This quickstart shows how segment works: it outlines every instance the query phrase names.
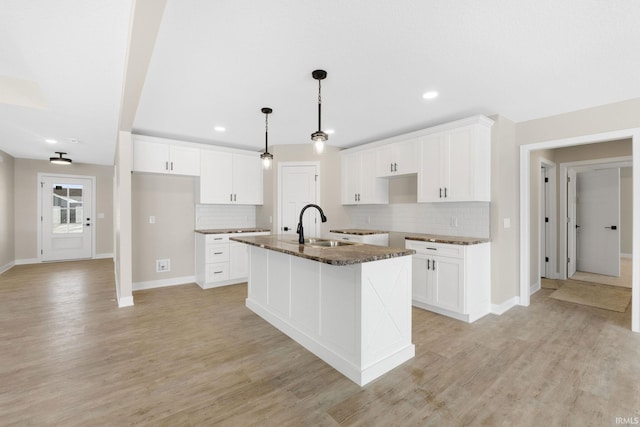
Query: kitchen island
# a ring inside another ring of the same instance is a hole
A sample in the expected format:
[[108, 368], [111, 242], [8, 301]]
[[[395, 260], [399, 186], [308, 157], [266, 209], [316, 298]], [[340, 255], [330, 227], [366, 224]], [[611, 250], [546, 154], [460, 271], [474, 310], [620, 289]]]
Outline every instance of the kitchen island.
[[411, 341], [411, 256], [415, 251], [403, 248], [392, 248], [362, 244], [310, 239], [304, 244], [299, 244], [295, 235], [271, 235], [250, 237], [232, 237], [231, 240], [250, 245], [247, 307], [360, 386], [364, 385], [415, 356], [415, 348]]

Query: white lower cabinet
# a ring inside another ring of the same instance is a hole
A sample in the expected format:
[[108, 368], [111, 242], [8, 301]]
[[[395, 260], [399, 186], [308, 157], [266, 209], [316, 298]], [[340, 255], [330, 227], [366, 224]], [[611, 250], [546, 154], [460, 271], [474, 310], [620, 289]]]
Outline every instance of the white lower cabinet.
[[[229, 237], [239, 234], [208, 234], [196, 233], [196, 282], [201, 288], [205, 289], [243, 282], [247, 281], [249, 272], [248, 246], [244, 244], [230, 241]], [[242, 236], [268, 235], [268, 232], [256, 232], [254, 233], [242, 233]]]
[[484, 243], [469, 245], [461, 245], [425, 242], [424, 241], [406, 240], [405, 247], [416, 250], [412, 265], [412, 301], [414, 306], [468, 322], [472, 322], [482, 317], [490, 312], [490, 243]]
[[340, 233], [330, 232], [329, 234], [329, 238], [335, 240], [340, 240], [374, 245], [383, 246], [389, 246], [389, 237], [388, 233], [380, 233], [363, 235], [357, 234]]

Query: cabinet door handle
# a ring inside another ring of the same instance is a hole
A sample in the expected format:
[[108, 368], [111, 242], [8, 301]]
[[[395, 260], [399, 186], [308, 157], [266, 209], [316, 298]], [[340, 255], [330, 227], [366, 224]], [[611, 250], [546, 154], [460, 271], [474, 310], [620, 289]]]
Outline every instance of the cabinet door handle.
[[439, 197], [442, 198], [442, 188], [439, 188]]
[[357, 193], [354, 193], [354, 201], [357, 201]]
[[218, 255], [223, 254], [223, 252], [214, 252], [214, 255]]
[[237, 201], [237, 194], [234, 193], [233, 200], [234, 202]]
[[358, 195], [358, 201], [361, 201], [361, 196], [359, 192]]
[[427, 263], [427, 270], [431, 269], [430, 268], [430, 261], [428, 258]]
[[219, 274], [223, 273], [223, 271], [215, 271], [214, 274]]
[[165, 164], [165, 170], [169, 170], [168, 163], [168, 161], [166, 161]]
[[436, 261], [434, 260], [432, 260], [432, 270], [435, 271], [436, 269]]
[[444, 191], [444, 197], [447, 198], [447, 189], [445, 186]]
[[393, 172], [393, 165], [394, 164], [390, 163], [390, 172]]
[[430, 247], [426, 247], [425, 249], [430, 250], [437, 251], [437, 248]]
[[233, 202], [233, 195], [234, 194], [230, 193], [230, 201]]
[[394, 163], [394, 171], [397, 172], [397, 163]]
[[171, 171], [175, 170], [174, 169], [173, 160], [171, 163]]

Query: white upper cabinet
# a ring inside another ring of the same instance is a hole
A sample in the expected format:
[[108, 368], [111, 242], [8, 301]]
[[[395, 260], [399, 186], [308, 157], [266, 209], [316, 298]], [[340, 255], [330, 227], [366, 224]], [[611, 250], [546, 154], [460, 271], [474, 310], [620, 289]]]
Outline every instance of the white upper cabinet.
[[376, 150], [366, 150], [347, 154], [342, 156], [342, 204], [384, 204], [388, 203], [388, 180], [377, 178], [375, 174], [376, 156]]
[[159, 142], [147, 140], [139, 138], [134, 138], [133, 145], [133, 165], [132, 170], [136, 172], [142, 172], [196, 176], [200, 176], [200, 149], [198, 148], [165, 142]]
[[418, 175], [418, 189], [417, 202], [424, 202], [490, 201], [490, 148], [491, 141], [490, 128], [491, 124], [481, 121], [475, 124], [463, 126], [421, 137], [421, 151]]
[[401, 175], [417, 174], [417, 202], [451, 202], [490, 201], [490, 193], [491, 127], [494, 121], [484, 116], [475, 116], [383, 140], [346, 150], [342, 154], [342, 204], [388, 204], [388, 178]]
[[263, 203], [263, 183], [262, 179], [263, 173], [260, 159], [258, 153], [244, 154], [233, 152], [210, 150], [202, 150], [199, 203], [204, 204], [237, 204], [258, 205]]
[[382, 146], [376, 150], [377, 157], [376, 166], [376, 176], [381, 177], [386, 177], [416, 173], [418, 169], [419, 140], [417, 138], [404, 141], [398, 142]]

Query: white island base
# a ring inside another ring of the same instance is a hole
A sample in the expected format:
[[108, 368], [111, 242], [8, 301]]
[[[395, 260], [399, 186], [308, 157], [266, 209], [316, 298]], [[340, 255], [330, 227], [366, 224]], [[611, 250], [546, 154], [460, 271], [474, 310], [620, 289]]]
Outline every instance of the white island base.
[[250, 273], [246, 306], [267, 321], [357, 384], [363, 386], [415, 356], [415, 347], [411, 341], [411, 256], [403, 256], [368, 262], [346, 265], [332, 265], [254, 246], [250, 246]]

